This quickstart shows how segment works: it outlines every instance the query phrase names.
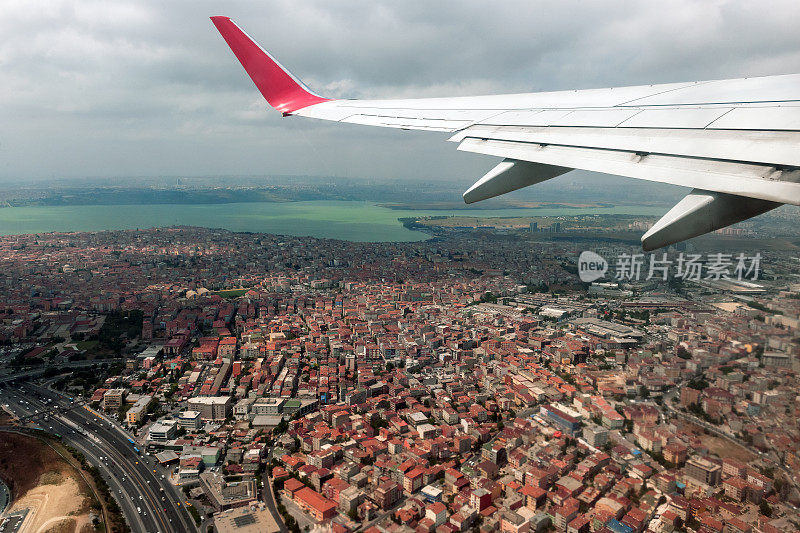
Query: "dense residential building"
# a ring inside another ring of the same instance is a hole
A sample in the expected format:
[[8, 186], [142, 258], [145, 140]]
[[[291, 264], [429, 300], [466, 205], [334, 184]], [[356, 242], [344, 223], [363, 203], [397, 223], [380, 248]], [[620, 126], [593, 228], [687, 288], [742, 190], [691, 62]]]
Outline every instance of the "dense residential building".
[[583, 428], [583, 438], [591, 445], [597, 447], [603, 447], [608, 441], [608, 430], [595, 424], [589, 424]]
[[200, 485], [211, 503], [217, 511], [222, 511], [239, 507], [244, 507], [257, 500], [258, 491], [255, 479], [251, 478], [238, 481], [226, 481], [220, 474], [213, 472], [204, 472], [199, 475]]
[[152, 442], [161, 443], [165, 443], [175, 438], [177, 434], [177, 421], [160, 421], [150, 425], [148, 432], [148, 440]]
[[294, 500], [300, 508], [309, 513], [315, 520], [320, 522], [333, 517], [335, 513], [336, 505], [308, 487], [304, 487], [295, 493]]
[[185, 411], [180, 413], [177, 420], [180, 427], [186, 430], [194, 431], [200, 428], [202, 424], [201, 419], [201, 413], [198, 411]]
[[[796, 519], [800, 432], [795, 401], [800, 379], [797, 370], [800, 266], [775, 260], [768, 280], [754, 286], [700, 282], [605, 284], [600, 292], [577, 282], [573, 268], [579, 250], [572, 241], [530, 242], [531, 232], [507, 238], [461, 229], [422, 243], [349, 243], [297, 237], [247, 236], [216, 230], [178, 229], [0, 238], [10, 297], [0, 313], [3, 340], [1, 364], [26, 370], [102, 357], [119, 360], [83, 374], [58, 377], [53, 385], [131, 425], [133, 443], [175, 470], [173, 482], [187, 484], [188, 498], [216, 513], [214, 522], [233, 529], [229, 515], [257, 521], [267, 489], [299, 523], [352, 532], [367, 522], [378, 531], [572, 531], [668, 532], [687, 526], [696, 531], [790, 531]], [[633, 250], [614, 241], [597, 250], [608, 257]], [[114, 331], [118, 343], [99, 346]], [[86, 265], [86, 270], [63, 269], [63, 264]]]
[[107, 411], [119, 410], [122, 406], [124, 397], [126, 392], [125, 389], [116, 388], [105, 391], [102, 397], [102, 408]]
[[705, 458], [699, 457], [691, 457], [686, 463], [685, 468], [687, 476], [706, 484], [713, 486], [719, 484], [722, 470], [721, 466]]
[[134, 404], [130, 407], [126, 413], [126, 421], [129, 426], [134, 426], [141, 423], [144, 419], [148, 408], [152, 401], [152, 396], [147, 395], [143, 395], [136, 400]]
[[201, 396], [189, 399], [188, 404], [189, 409], [199, 412], [202, 420], [220, 421], [226, 419], [230, 414], [232, 406], [231, 397], [211, 396]]

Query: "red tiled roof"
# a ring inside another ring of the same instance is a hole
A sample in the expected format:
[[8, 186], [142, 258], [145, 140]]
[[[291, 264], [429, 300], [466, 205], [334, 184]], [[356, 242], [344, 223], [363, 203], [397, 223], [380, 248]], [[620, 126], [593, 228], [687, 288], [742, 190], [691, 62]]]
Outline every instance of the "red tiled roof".
[[295, 498], [305, 503], [305, 504], [323, 514], [335, 508], [336, 506], [333, 502], [324, 497], [312, 489], [305, 487], [295, 494]]
[[304, 487], [304, 484], [298, 480], [293, 478], [289, 478], [291, 479], [286, 480], [284, 484], [284, 489], [292, 493], [296, 492]]

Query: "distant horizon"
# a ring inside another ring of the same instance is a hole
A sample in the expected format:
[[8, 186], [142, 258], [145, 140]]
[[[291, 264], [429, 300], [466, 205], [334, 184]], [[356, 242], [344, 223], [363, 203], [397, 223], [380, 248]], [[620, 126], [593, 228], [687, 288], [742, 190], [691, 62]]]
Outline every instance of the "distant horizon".
[[[79, 175], [39, 176], [22, 178], [18, 177], [0, 177], [0, 184], [10, 183], [21, 184], [32, 182], [63, 181], [91, 181], [114, 180], [139, 180], [143, 181], [184, 179], [188, 180], [237, 179], [247, 180], [268, 179], [288, 180], [305, 179], [329, 179], [363, 181], [376, 180], [389, 182], [398, 181], [427, 182], [433, 178], [419, 177], [385, 177], [379, 178], [367, 176], [352, 176], [317, 174], [199, 174], [156, 174], [143, 175], [111, 175], [107, 174], [89, 175]], [[443, 182], [460, 182], [460, 178], [452, 177], [437, 177], [436, 180]]]
[[[391, 179], [357, 177], [295, 175], [242, 175], [238, 176], [155, 176], [132, 178], [104, 177], [62, 177], [58, 179], [34, 181], [23, 180], [0, 187], [0, 206], [47, 205], [158, 204], [171, 203], [186, 204], [231, 203], [257, 201], [336, 200], [361, 200], [417, 208], [435, 205], [452, 209], [465, 209], [462, 194], [473, 182], [474, 178], [456, 179], [447, 177], [422, 179], [411, 177]], [[669, 205], [679, 200], [688, 190], [676, 186], [576, 170], [540, 184], [473, 204], [468, 208], [477, 210], [513, 207], [523, 204], [539, 203], [556, 204]], [[252, 197], [245, 191], [253, 191]]]

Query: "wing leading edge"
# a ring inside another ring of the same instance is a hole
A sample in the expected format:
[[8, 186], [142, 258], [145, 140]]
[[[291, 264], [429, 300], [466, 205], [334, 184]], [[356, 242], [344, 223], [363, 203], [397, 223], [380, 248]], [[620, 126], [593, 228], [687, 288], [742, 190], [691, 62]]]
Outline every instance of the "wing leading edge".
[[211, 19], [268, 103], [283, 114], [349, 123], [414, 130], [450, 132], [459, 150], [501, 157], [503, 161], [463, 194], [468, 204], [547, 180], [576, 168], [690, 187], [694, 189], [642, 237], [644, 250], [652, 250], [736, 223], [784, 204], [800, 205], [800, 75], [789, 75], [601, 89], [467, 97], [383, 100], [329, 100], [312, 92], [226, 16]]

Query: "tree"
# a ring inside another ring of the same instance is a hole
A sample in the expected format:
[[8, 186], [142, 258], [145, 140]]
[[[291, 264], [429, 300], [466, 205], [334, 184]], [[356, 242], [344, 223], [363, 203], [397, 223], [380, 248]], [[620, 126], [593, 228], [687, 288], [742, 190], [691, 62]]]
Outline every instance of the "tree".
[[160, 417], [163, 413], [163, 411], [160, 403], [157, 399], [153, 399], [147, 406], [146, 412], [156, 418]]
[[273, 429], [273, 432], [277, 435], [284, 433], [288, 430], [288, 422], [284, 419], [282, 419], [278, 425]]
[[386, 420], [379, 415], [374, 416], [370, 423], [373, 429], [376, 433], [380, 428], [387, 428], [389, 424]]
[[676, 352], [676, 355], [681, 358], [687, 360], [691, 359], [691, 354], [687, 351], [685, 347], [681, 345], [679, 345]]
[[770, 517], [772, 516], [773, 511], [772, 507], [768, 504], [766, 500], [762, 500], [759, 506], [759, 510], [761, 514], [765, 516]]
[[781, 495], [786, 484], [784, 480], [782, 478], [778, 478], [774, 480], [774, 487], [776, 494]]
[[493, 304], [497, 303], [497, 297], [490, 292], [486, 292], [482, 297], [481, 295], [480, 302], [483, 303], [493, 303]]
[[687, 387], [697, 390], [702, 390], [709, 387], [709, 383], [705, 379], [703, 375], [701, 375], [694, 378], [688, 382]]

